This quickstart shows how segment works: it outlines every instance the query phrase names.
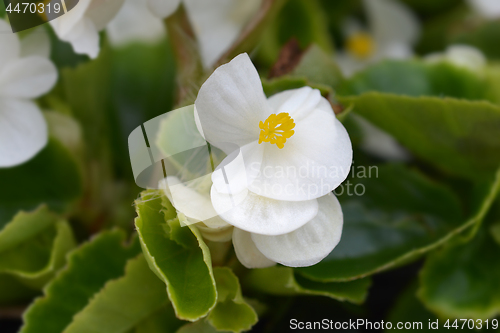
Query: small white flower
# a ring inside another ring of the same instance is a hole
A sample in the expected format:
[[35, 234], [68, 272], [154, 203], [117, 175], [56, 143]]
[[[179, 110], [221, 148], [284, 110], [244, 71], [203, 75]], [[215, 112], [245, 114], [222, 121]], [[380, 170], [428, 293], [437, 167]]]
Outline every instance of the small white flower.
[[46, 145], [48, 136], [46, 122], [38, 106], [30, 100], [45, 94], [52, 88], [57, 80], [57, 71], [55, 67], [47, 58], [49, 51], [48, 37], [40, 30], [36, 30], [20, 42], [17, 35], [12, 33], [8, 23], [0, 19], [0, 167], [11, 167], [27, 161], [37, 153]]
[[478, 49], [472, 46], [466, 45], [452, 45], [447, 47], [446, 51], [441, 53], [433, 53], [426, 56], [424, 60], [430, 63], [443, 62], [447, 62], [451, 63], [456, 66], [466, 68], [470, 70], [475, 72], [479, 72], [487, 66], [487, 60], [484, 54]]
[[124, 0], [80, 0], [74, 8], [65, 14], [49, 22], [50, 23], [58, 37], [62, 40], [70, 43], [76, 53], [85, 54], [92, 58], [97, 58], [100, 49], [99, 42], [99, 33], [113, 18], [118, 12], [123, 4]]
[[134, 42], [140, 42], [152, 44], [161, 40], [165, 35], [165, 29], [162, 20], [152, 13], [148, 6], [148, 0], [125, 0], [124, 4], [114, 19], [108, 25], [106, 31], [112, 45], [117, 46], [122, 46]]
[[468, 4], [475, 10], [477, 14], [487, 19], [492, 20], [496, 19], [500, 17], [500, 1], [496, 0], [467, 0]]
[[[260, 6], [262, 0], [183, 0], [187, 14], [198, 40], [204, 68], [210, 68], [236, 40], [243, 28], [256, 13]], [[155, 41], [159, 34], [159, 26], [163, 25], [161, 20], [171, 15], [179, 6], [182, 0], [126, 0], [125, 7], [112, 22], [108, 30], [113, 41], [121, 44], [131, 41], [143, 39]], [[150, 14], [145, 10], [146, 5], [150, 7]], [[152, 13], [156, 18], [151, 17]]]
[[413, 56], [413, 44], [416, 42], [420, 32], [420, 26], [416, 17], [407, 7], [400, 3], [392, 0], [364, 0], [364, 5], [369, 23], [369, 30], [364, 30], [358, 22], [354, 21], [348, 21], [345, 28], [346, 38], [346, 43], [345, 50], [337, 53], [337, 61], [344, 75], [348, 77], [370, 64], [374, 63], [383, 59], [403, 59]]
[[390, 161], [407, 161], [411, 156], [409, 152], [395, 140], [395, 138], [386, 132], [371, 123], [364, 118], [356, 114], [351, 114], [350, 116], [357, 124], [362, 134], [362, 139], [359, 147], [364, 151], [383, 160]]

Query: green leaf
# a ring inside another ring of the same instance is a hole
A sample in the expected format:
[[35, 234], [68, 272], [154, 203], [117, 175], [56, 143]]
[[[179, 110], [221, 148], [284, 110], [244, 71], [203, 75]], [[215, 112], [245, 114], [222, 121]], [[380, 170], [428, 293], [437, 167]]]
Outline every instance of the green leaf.
[[199, 321], [182, 326], [176, 333], [221, 333], [221, 331], [218, 331], [205, 320], [199, 320]]
[[71, 229], [66, 221], [60, 219], [48, 211], [47, 207], [43, 206], [33, 212], [29, 213], [21, 212], [16, 215], [13, 220], [0, 231], [0, 274], [8, 274], [14, 276], [27, 285], [35, 289], [41, 289], [54, 275], [56, 271], [64, 265], [66, 253], [74, 247], [75, 243]]
[[[171, 303], [170, 302], [164, 306], [138, 324], [133, 332], [136, 333], [157, 333], [174, 332], [186, 323], [178, 319], [175, 315], [175, 313]], [[162, 283], [162, 287], [164, 290], [164, 286]]]
[[499, 245], [500, 243], [500, 223], [497, 223], [493, 225], [490, 230], [493, 238]]
[[[446, 321], [438, 318], [437, 316], [424, 307], [420, 300], [416, 296], [418, 284], [413, 282], [410, 287], [403, 291], [403, 292], [396, 301], [387, 319], [387, 321], [392, 323], [392, 329], [389, 331], [407, 331], [412, 330], [422, 332], [450, 332], [450, 329], [444, 327]], [[467, 325], [462, 329], [462, 322], [460, 322], [460, 331], [476, 331], [472, 329], [468, 329]], [[429, 323], [432, 323], [433, 327], [437, 327], [438, 329], [429, 328]], [[403, 325], [401, 329], [396, 328], [399, 325]], [[449, 326], [453, 325], [452, 321]], [[404, 325], [408, 325], [405, 329]]]
[[7, 306], [28, 304], [34, 297], [40, 294], [40, 292], [27, 286], [23, 283], [16, 277], [8, 274], [0, 274], [0, 306]]
[[429, 256], [420, 274], [420, 288], [418, 294], [425, 306], [441, 316], [452, 318], [466, 318], [483, 319], [492, 318], [500, 314], [500, 263], [498, 259], [498, 253], [500, 253], [500, 245], [494, 241], [490, 234], [482, 229], [470, 243], [456, 242]]
[[354, 105], [354, 111], [362, 116], [375, 125], [393, 136], [403, 145], [416, 155], [429, 163], [450, 174], [459, 176], [469, 179], [490, 179], [500, 164], [500, 140], [498, 140], [498, 128], [500, 128], [500, 108], [488, 102], [477, 102], [445, 98], [427, 97], [418, 98], [378, 93], [365, 93], [359, 96], [339, 97], [340, 102], [349, 105]]
[[205, 316], [215, 306], [217, 296], [209, 249], [204, 242], [200, 233], [195, 226], [181, 226], [176, 211], [160, 191], [144, 191], [140, 200], [136, 201], [136, 208], [138, 216], [135, 221], [143, 251], [151, 269], [166, 284], [168, 294], [178, 318], [186, 320], [193, 321]]
[[297, 66], [293, 70], [291, 74], [299, 77], [301, 76], [306, 77], [309, 82], [317, 84], [322, 84], [331, 87], [337, 87], [343, 79], [342, 75], [338, 67], [331, 54], [324, 52], [321, 48], [314, 44], [306, 50]]
[[[370, 178], [361, 178], [362, 174], [356, 169], [357, 178], [351, 180], [351, 193], [357, 185], [359, 193], [364, 188], [364, 195], [345, 195], [340, 197], [344, 218], [344, 228], [341, 241], [334, 251], [321, 262], [314, 266], [297, 269], [300, 273], [312, 279], [322, 281], [346, 281], [367, 276], [410, 261], [446, 242], [455, 235], [480, 222], [491, 205], [499, 187], [499, 178], [492, 184], [474, 215], [468, 219], [462, 216], [462, 208], [456, 196], [447, 188], [430, 180], [421, 174], [399, 165], [388, 165], [378, 167], [378, 174], [373, 171]], [[364, 177], [369, 177], [368, 170]]]
[[2, 186], [0, 193], [0, 228], [10, 221], [19, 210], [33, 210], [44, 202], [53, 210], [61, 212], [67, 209], [70, 203], [76, 200], [82, 193], [82, 181], [80, 169], [70, 152], [60, 143], [54, 139], [50, 139], [46, 147], [30, 161], [17, 167], [4, 169], [0, 169], [0, 182]]
[[285, 75], [280, 77], [272, 79], [262, 79], [263, 88], [266, 95], [269, 97], [279, 92], [287, 90], [300, 88], [308, 85], [308, 80], [304, 77], [297, 77], [289, 75]]
[[376, 91], [400, 95], [407, 95], [416, 97], [423, 96], [452, 97], [473, 100], [481, 100], [489, 97], [484, 93], [487, 91], [488, 81], [483, 77], [467, 69], [459, 67], [449, 63], [443, 62], [431, 64], [416, 60], [398, 61], [390, 60], [386, 60], [370, 67], [346, 81], [339, 87], [338, 92], [341, 95], [359, 95], [368, 92]]
[[44, 288], [44, 296], [36, 300], [23, 315], [24, 324], [20, 332], [25, 333], [35, 332], [54, 333], [61, 333], [72, 321], [74, 316], [85, 308], [93, 296], [100, 291], [109, 280], [118, 278], [124, 274], [124, 268], [127, 261], [141, 252], [137, 241], [129, 246], [125, 246], [125, 232], [115, 229], [101, 233], [72, 252], [68, 257], [68, 263], [65, 269]]
[[278, 266], [268, 268], [251, 270], [245, 278], [243, 283], [248, 287], [261, 292], [277, 295], [309, 295], [326, 296], [341, 301], [348, 301], [357, 304], [363, 303], [367, 296], [368, 290], [371, 284], [371, 280], [367, 278], [348, 282], [320, 282], [310, 280], [298, 274], [294, 274], [293, 268]]
[[473, 25], [465, 23], [462, 31], [455, 29], [455, 34], [449, 37], [449, 44], [464, 44], [473, 46], [479, 49], [489, 58], [500, 59], [500, 47], [497, 42], [500, 37], [500, 22], [497, 20], [486, 20], [480, 24]]
[[94, 295], [85, 308], [74, 316], [70, 325], [65, 328], [64, 333], [112, 333], [125, 332], [134, 327], [143, 320], [147, 318], [169, 302], [164, 285], [149, 268], [147, 263], [142, 254], [137, 257], [128, 261], [125, 270], [125, 275], [117, 279], [109, 281], [100, 292]]
[[230, 269], [226, 267], [218, 267], [214, 269], [214, 276], [216, 281], [218, 298], [216, 306], [210, 313], [207, 318], [208, 322], [219, 331], [224, 331], [239, 332], [249, 330], [258, 320], [257, 314], [253, 308], [242, 298], [241, 289], [238, 279]]
[[[281, 48], [292, 38], [296, 39], [303, 50], [311, 44], [316, 44], [327, 52], [332, 52], [333, 48], [332, 42], [328, 32], [328, 24], [325, 14], [317, 0], [288, 0], [287, 2], [281, 1], [281, 5], [285, 4], [279, 13], [266, 28], [263, 34], [257, 36], [260, 45], [257, 60], [268, 66], [272, 65], [278, 58]], [[233, 52], [233, 56], [238, 54]]]

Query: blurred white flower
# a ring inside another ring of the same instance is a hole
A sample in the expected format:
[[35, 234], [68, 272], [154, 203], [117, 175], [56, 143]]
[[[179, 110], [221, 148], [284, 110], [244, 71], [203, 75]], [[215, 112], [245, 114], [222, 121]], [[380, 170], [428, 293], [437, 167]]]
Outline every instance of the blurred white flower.
[[364, 0], [364, 5], [369, 25], [369, 30], [364, 29], [358, 22], [351, 20], [345, 23], [345, 29], [346, 40], [345, 49], [337, 54], [336, 59], [343, 73], [347, 77], [351, 76], [356, 72], [364, 68], [368, 65], [384, 59], [403, 59], [413, 56], [413, 46], [419, 37], [420, 29], [419, 23], [415, 15], [406, 6], [399, 2], [392, 0]]
[[57, 80], [57, 71], [54, 65], [47, 59], [50, 48], [48, 38], [43, 29], [37, 29], [21, 41], [16, 34], [12, 33], [8, 23], [0, 19], [0, 167], [11, 167], [25, 162], [31, 158], [45, 146], [48, 138], [46, 122], [39, 107], [31, 100], [45, 94], [53, 87]]
[[451, 63], [456, 66], [466, 68], [470, 70], [475, 72], [479, 72], [484, 69], [487, 64], [487, 60], [484, 54], [478, 49], [472, 46], [466, 45], [452, 45], [447, 47], [446, 51], [441, 53], [433, 53], [426, 56], [424, 58], [425, 61], [430, 63], [443, 62], [447, 62]]
[[467, 0], [468, 4], [473, 8], [475, 12], [484, 18], [493, 20], [500, 17], [500, 1], [496, 0]]
[[161, 40], [165, 35], [165, 29], [162, 20], [155, 15], [148, 7], [148, 0], [125, 0], [124, 4], [114, 19], [108, 25], [106, 29], [111, 44], [119, 47], [134, 42], [139, 42], [152, 44]]
[[[183, 0], [187, 14], [198, 40], [204, 68], [210, 68], [228, 48], [233, 44], [244, 27], [257, 12], [263, 0]], [[159, 26], [163, 25], [162, 20], [172, 14], [179, 6], [182, 0], [127, 0], [124, 8], [111, 23], [108, 29], [112, 41], [118, 46], [132, 41], [149, 40], [154, 41], [160, 38]], [[146, 11], [146, 6], [150, 8], [150, 12]], [[156, 19], [150, 16], [155, 15]]]
[[350, 116], [357, 124], [362, 134], [362, 140], [361, 138], [360, 148], [364, 151], [383, 160], [390, 161], [407, 161], [411, 156], [409, 152], [394, 139], [391, 135], [377, 127], [359, 115], [353, 113]]
[[349, 137], [343, 126], [336, 118], [329, 102], [321, 96], [319, 91], [308, 87], [283, 92], [266, 99], [259, 76], [247, 54], [241, 54], [229, 63], [218, 68], [202, 86], [195, 103], [195, 116], [200, 132], [210, 144], [222, 150], [228, 155], [212, 174], [211, 202], [215, 211], [224, 220], [235, 227], [233, 241], [238, 258], [246, 267], [263, 267], [277, 262], [289, 266], [306, 266], [315, 264], [331, 252], [340, 239], [343, 220], [340, 206], [336, 198], [330, 193], [347, 177], [352, 161], [352, 149]]
[[58, 37], [62, 40], [70, 43], [76, 53], [85, 54], [92, 58], [97, 58], [100, 49], [99, 40], [99, 31], [105, 28], [108, 23], [113, 19], [120, 9], [125, 0], [80, 0], [74, 8], [65, 14], [49, 22], [50, 23]]

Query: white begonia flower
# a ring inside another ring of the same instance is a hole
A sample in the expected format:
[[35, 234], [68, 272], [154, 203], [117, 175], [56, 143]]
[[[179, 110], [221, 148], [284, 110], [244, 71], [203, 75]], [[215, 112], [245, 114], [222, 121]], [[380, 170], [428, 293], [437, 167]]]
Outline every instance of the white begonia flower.
[[161, 40], [165, 35], [165, 29], [162, 20], [152, 13], [148, 6], [148, 0], [125, 0], [124, 4], [114, 19], [108, 25], [106, 29], [111, 44], [115, 46], [122, 46], [134, 42], [140, 42], [153, 44]]
[[411, 154], [393, 138], [391, 135], [377, 127], [359, 115], [351, 114], [350, 116], [355, 121], [362, 133], [362, 139], [359, 147], [364, 151], [383, 160], [390, 161], [409, 161]]
[[31, 100], [40, 96], [51, 90], [57, 80], [57, 71], [55, 67], [47, 58], [50, 48], [47, 37], [42, 30], [37, 29], [20, 42], [16, 34], [12, 33], [11, 29], [8, 23], [0, 19], [0, 167], [12, 167], [25, 162], [38, 153], [46, 144], [48, 139], [47, 126], [41, 111], [37, 105]]
[[[302, 267], [316, 264], [329, 254], [339, 242], [342, 233], [343, 221], [342, 211], [338, 201], [334, 195], [330, 193], [318, 199], [319, 208], [316, 215], [303, 226], [288, 233], [277, 235], [264, 235], [250, 232], [231, 226], [218, 217], [211, 217], [216, 214], [212, 206], [209, 194], [204, 190], [205, 186], [201, 185], [194, 187], [187, 184], [181, 184], [177, 178], [168, 176], [165, 180], [161, 181], [159, 186], [165, 193], [178, 212], [179, 219], [186, 224], [195, 224], [206, 239], [211, 241], [222, 242], [232, 240], [236, 254], [240, 262], [247, 268], [262, 268], [272, 266], [277, 263], [292, 267]], [[273, 223], [273, 216], [268, 216], [268, 223]], [[252, 209], [259, 209], [258, 204]]]
[[[236, 252], [241, 262], [249, 268], [265, 267], [277, 262], [289, 266], [308, 266], [317, 263], [331, 252], [340, 239], [343, 221], [341, 208], [336, 198], [330, 193], [347, 177], [352, 161], [352, 148], [348, 134], [336, 117], [328, 101], [322, 97], [318, 90], [307, 87], [282, 92], [266, 99], [259, 76], [247, 54], [240, 54], [229, 63], [218, 68], [202, 86], [195, 103], [195, 116], [200, 132], [210, 144], [222, 150], [228, 155], [212, 174], [211, 202], [214, 209], [224, 221], [234, 226], [233, 241]], [[184, 195], [185, 201], [189, 205], [189, 195]]]
[[413, 56], [413, 46], [419, 37], [420, 29], [419, 23], [415, 15], [404, 5], [393, 0], [364, 0], [364, 5], [369, 25], [369, 29], [365, 30], [355, 21], [348, 21], [345, 28], [346, 40], [345, 50], [338, 52], [336, 59], [343, 73], [347, 77], [351, 76], [356, 72], [364, 68], [368, 65], [384, 59], [401, 59], [408, 58]]
[[500, 17], [500, 1], [496, 0], [467, 0], [468, 4], [473, 8], [476, 13], [483, 17], [487, 19], [492, 20], [496, 19]]
[[113, 19], [120, 9], [125, 0], [80, 0], [74, 8], [65, 14], [57, 18], [49, 21], [59, 39], [70, 43], [76, 53], [88, 55], [91, 58], [97, 58], [100, 49], [99, 40], [99, 31], [103, 30], [109, 22]]
[[448, 62], [456, 66], [466, 68], [477, 73], [485, 68], [487, 64], [487, 59], [485, 55], [478, 49], [472, 46], [466, 45], [452, 45], [447, 47], [446, 51], [441, 53], [432, 53], [424, 57], [425, 61], [430, 63], [443, 62]]
[[[236, 40], [244, 27], [257, 12], [263, 0], [183, 0], [187, 15], [198, 40], [203, 64], [205, 68], [211, 67]], [[175, 12], [182, 0], [126, 0], [125, 7], [111, 23], [108, 29], [112, 42], [119, 45], [132, 41], [149, 40], [156, 41], [160, 33], [159, 26], [163, 26], [162, 20]], [[150, 12], [146, 11], [145, 5], [149, 6]], [[153, 14], [156, 19], [150, 16]]]

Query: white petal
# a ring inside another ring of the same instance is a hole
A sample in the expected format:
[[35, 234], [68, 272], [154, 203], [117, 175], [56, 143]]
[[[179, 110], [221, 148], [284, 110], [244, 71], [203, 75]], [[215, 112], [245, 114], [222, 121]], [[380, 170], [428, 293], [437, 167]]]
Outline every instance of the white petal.
[[274, 266], [275, 262], [272, 261], [267, 258], [258, 250], [253, 241], [251, 237], [251, 234], [243, 230], [237, 229], [239, 228], [234, 228], [233, 234], [232, 236], [234, 249], [237, 257], [240, 262], [246, 267], [251, 269], [254, 268], [264, 268]]
[[235, 41], [243, 28], [256, 13], [261, 3], [261, 0], [185, 0], [184, 3], [186, 7], [188, 15], [200, 45], [203, 63], [205, 68], [212, 66]]
[[200, 223], [196, 224], [196, 226], [200, 231], [205, 239], [215, 242], [226, 242], [231, 240], [232, 238], [233, 231], [234, 227], [230, 225], [220, 228], [214, 228], [208, 227]]
[[403, 43], [395, 42], [397, 43], [390, 43], [384, 46], [384, 48], [374, 56], [375, 60], [392, 59], [406, 59], [411, 58], [414, 54], [411, 45]]
[[193, 187], [194, 181], [182, 183], [178, 178], [169, 176], [166, 179], [161, 181], [159, 186], [165, 193], [176, 210], [184, 214], [189, 219], [190, 223], [197, 223], [201, 221], [206, 222], [207, 225], [216, 228], [226, 227], [227, 223], [223, 220], [219, 218], [211, 203], [210, 196], [199, 192]]
[[[347, 178], [352, 161], [352, 148], [349, 136], [342, 124], [336, 119], [330, 105], [323, 100], [307, 117], [296, 123], [294, 130], [295, 134], [286, 141], [283, 150], [269, 143], [263, 143], [265, 147], [260, 173], [249, 186], [250, 190], [255, 193], [272, 199], [294, 201], [300, 201], [318, 198], [332, 191]], [[329, 112], [325, 112], [325, 108], [329, 108]]]
[[320, 91], [307, 86], [297, 89], [287, 90], [269, 97], [268, 102], [272, 109], [272, 113], [277, 114], [285, 112], [290, 114], [296, 124], [297, 123], [310, 114], [315, 109], [316, 109], [322, 100]]
[[0, 74], [0, 95], [19, 98], [36, 98], [51, 90], [57, 80], [57, 71], [55, 66], [48, 59], [37, 56], [22, 58], [9, 63], [9, 64]]
[[467, 0], [468, 4], [480, 15], [488, 19], [495, 19], [499, 17], [500, 17], [500, 1], [496, 0]]
[[228, 142], [241, 147], [251, 142], [258, 140], [260, 131], [259, 122], [265, 120], [270, 112], [270, 108], [265, 97], [260, 79], [256, 70], [247, 54], [241, 54], [233, 59], [230, 63], [219, 67], [207, 80], [200, 89], [195, 105], [204, 136], [211, 144], [221, 149], [227, 154], [232, 152], [224, 149], [223, 143]]
[[163, 19], [169, 16], [175, 12], [179, 5], [181, 1], [182, 0], [148, 0], [148, 5], [152, 13], [156, 16]]
[[76, 26], [75, 24], [74, 30], [68, 35], [66, 39], [60, 38], [71, 43], [75, 52], [81, 54], [85, 54], [94, 60], [98, 55], [100, 50], [99, 41], [99, 36], [98, 32], [95, 27], [94, 23], [88, 18], [83, 18]]
[[19, 56], [20, 50], [20, 44], [17, 34], [13, 33], [11, 28], [9, 24], [0, 18], [0, 70], [9, 62], [15, 59]]
[[382, 48], [393, 43], [412, 44], [416, 42], [419, 36], [421, 28], [417, 18], [408, 7], [401, 3], [393, 0], [364, 0], [364, 3], [372, 32], [376, 41], [377, 47]]
[[334, 61], [335, 60], [342, 73], [344, 77], [349, 78], [353, 76], [357, 72], [367, 67], [370, 63], [371, 59], [363, 60], [355, 57], [351, 55], [347, 52], [340, 52], [342, 51], [336, 53]]
[[33, 31], [28, 35], [21, 40], [21, 57], [40, 56], [45, 58], [49, 58], [51, 49], [50, 46], [50, 40], [49, 36], [44, 27], [39, 27]]
[[339, 242], [341, 238], [343, 223], [343, 216], [341, 207], [336, 197], [331, 193], [319, 199], [319, 211], [316, 217], [302, 227], [288, 234], [277, 236], [271, 236], [252, 234], [252, 239], [260, 252], [266, 257], [283, 265], [293, 267], [302, 267], [314, 265], [319, 262], [329, 254], [336, 246]]
[[120, 10], [123, 5], [124, 0], [93, 0], [86, 13], [86, 17], [90, 18], [94, 24], [96, 30], [99, 31], [103, 30], [106, 26], [117, 14]]
[[46, 144], [48, 139], [47, 126], [44, 118], [41, 112], [35, 104], [29, 101], [25, 101], [9, 99], [0, 99], [0, 167], [11, 167], [26, 162], [39, 152]]
[[246, 191], [236, 195], [230, 195], [221, 193], [216, 190], [215, 186], [212, 186], [211, 197], [212, 203], [219, 216], [228, 223], [236, 227], [252, 233], [257, 233], [267, 235], [278, 235], [290, 232], [299, 228], [312, 219], [318, 213], [318, 205], [317, 200], [311, 200], [296, 202], [285, 201], [269, 199]]
[[361, 144], [361, 148], [368, 153], [385, 160], [400, 161], [407, 161], [410, 157], [409, 152], [402, 146], [390, 135], [356, 114], [352, 114], [350, 115], [359, 127], [362, 133], [363, 137]]
[[[76, 6], [67, 13], [57, 18], [50, 21], [50, 24], [59, 38], [65, 41], [69, 41], [67, 39], [68, 35], [70, 35], [72, 30], [77, 26], [84, 17], [87, 11], [91, 4], [92, 0], [79, 0]], [[59, 1], [53, 0], [51, 3], [52, 7]]]
[[132, 42], [136, 42], [155, 43], [162, 39], [165, 35], [165, 31], [161, 19], [153, 15], [147, 6], [146, 0], [126, 0], [123, 6], [114, 19], [107, 25], [107, 33], [112, 45], [119, 46], [125, 45]]
[[452, 45], [447, 48], [446, 53], [447, 60], [458, 66], [464, 67], [474, 71], [478, 71], [484, 68], [487, 64], [487, 60], [483, 53], [478, 49], [474, 47], [467, 45]]
[[218, 192], [228, 194], [236, 194], [248, 188], [248, 185], [253, 182], [260, 172], [264, 151], [264, 146], [255, 141], [248, 144], [228, 155], [216, 168], [212, 175], [212, 181]]

